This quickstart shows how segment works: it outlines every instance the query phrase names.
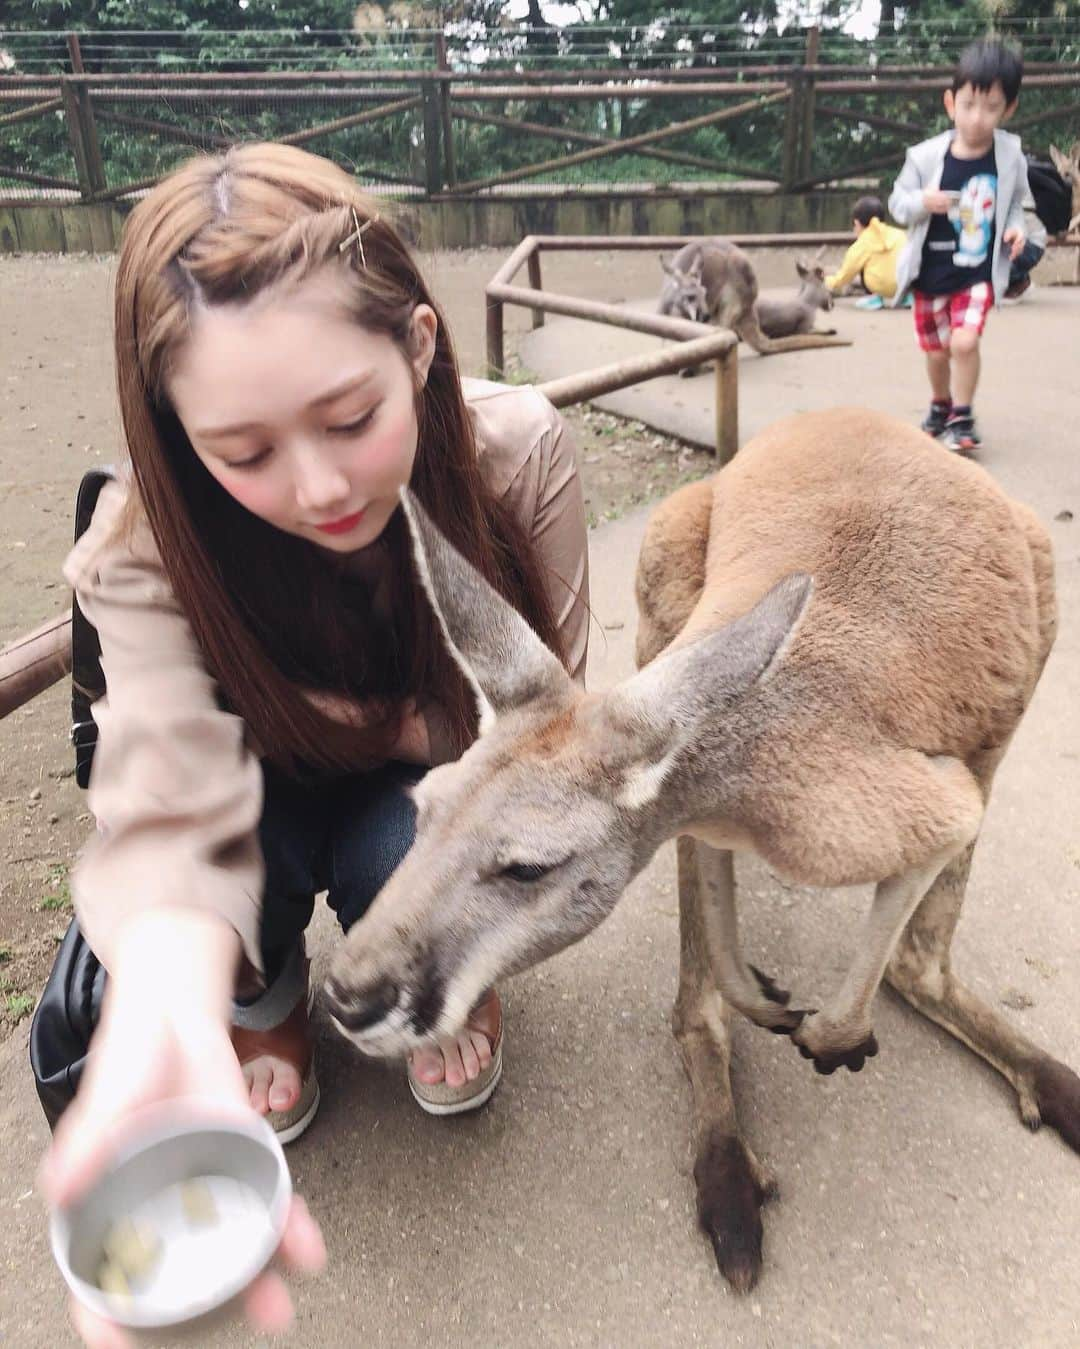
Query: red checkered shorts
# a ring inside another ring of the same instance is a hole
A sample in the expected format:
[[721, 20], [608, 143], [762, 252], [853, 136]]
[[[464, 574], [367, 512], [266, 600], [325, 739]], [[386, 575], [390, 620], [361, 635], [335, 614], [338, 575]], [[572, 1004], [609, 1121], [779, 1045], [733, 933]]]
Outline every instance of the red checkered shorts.
[[936, 351], [949, 349], [952, 330], [964, 327], [973, 328], [979, 335], [983, 331], [989, 311], [993, 303], [993, 291], [990, 282], [981, 282], [952, 294], [934, 295], [914, 291], [914, 324], [919, 345], [923, 351]]

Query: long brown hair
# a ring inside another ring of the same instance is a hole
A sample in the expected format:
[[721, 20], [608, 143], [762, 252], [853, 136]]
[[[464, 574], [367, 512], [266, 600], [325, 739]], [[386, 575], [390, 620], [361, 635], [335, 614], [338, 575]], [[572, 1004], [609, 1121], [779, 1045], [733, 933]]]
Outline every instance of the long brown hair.
[[[124, 234], [116, 282], [115, 335], [120, 407], [136, 485], [127, 519], [144, 510], [167, 575], [227, 706], [242, 718], [265, 755], [287, 769], [347, 770], [385, 757], [399, 731], [401, 702], [434, 699], [446, 714], [458, 751], [475, 736], [475, 701], [449, 655], [414, 570], [401, 510], [396, 511], [382, 537], [389, 556], [390, 618], [375, 615], [366, 585], [353, 580], [318, 546], [277, 529], [249, 513], [216, 482], [195, 454], [167, 395], [168, 362], [188, 335], [191, 304], [247, 300], [269, 285], [294, 283], [325, 264], [340, 267], [342, 298], [356, 322], [406, 347], [412, 312], [420, 302], [433, 306], [439, 318], [434, 358], [417, 400], [419, 439], [411, 486], [439, 528], [556, 652], [558, 633], [535, 552], [523, 527], [485, 485], [448, 329], [409, 252], [385, 216], [336, 165], [290, 146], [251, 144], [190, 160], [156, 187], [133, 211]], [[326, 717], [302, 694], [300, 685], [364, 700], [370, 719], [362, 729]], [[365, 228], [363, 266], [356, 250], [338, 248], [355, 228], [354, 215]]]

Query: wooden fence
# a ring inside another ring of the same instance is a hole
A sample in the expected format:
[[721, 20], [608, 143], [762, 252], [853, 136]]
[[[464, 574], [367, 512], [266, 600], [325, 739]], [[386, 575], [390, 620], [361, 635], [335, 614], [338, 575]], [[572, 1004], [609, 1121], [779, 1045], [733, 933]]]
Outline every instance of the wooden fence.
[[[439, 200], [521, 191], [524, 184], [556, 180], [603, 191], [614, 184], [587, 179], [621, 157], [650, 186], [649, 169], [669, 177], [676, 166], [689, 177], [722, 186], [733, 178], [756, 180], [763, 188], [795, 192], [854, 179], [874, 180], [899, 166], [905, 145], [928, 134], [939, 118], [949, 70], [932, 66], [840, 66], [818, 62], [816, 30], [810, 30], [803, 64], [699, 69], [674, 68], [642, 76], [615, 67], [567, 74], [448, 69], [444, 42], [433, 70], [240, 72], [220, 74], [94, 74], [83, 71], [77, 37], [69, 38], [72, 73], [56, 76], [7, 74], [0, 77], [0, 201], [29, 195], [97, 203], [129, 200], [145, 190], [189, 150], [222, 148], [241, 139], [271, 138], [320, 150], [384, 192]], [[1025, 112], [1010, 125], [1017, 131], [1070, 141], [1080, 127], [1080, 66], [1039, 63], [1028, 67], [1023, 86]], [[53, 158], [36, 162], [27, 124], [37, 124]], [[702, 153], [699, 132], [723, 130], [723, 147]], [[730, 152], [748, 125], [754, 129], [752, 156]], [[635, 120], [661, 123], [628, 135], [619, 130]], [[547, 156], [539, 147], [560, 142], [563, 152]], [[14, 150], [6, 137], [18, 128], [23, 138]]]

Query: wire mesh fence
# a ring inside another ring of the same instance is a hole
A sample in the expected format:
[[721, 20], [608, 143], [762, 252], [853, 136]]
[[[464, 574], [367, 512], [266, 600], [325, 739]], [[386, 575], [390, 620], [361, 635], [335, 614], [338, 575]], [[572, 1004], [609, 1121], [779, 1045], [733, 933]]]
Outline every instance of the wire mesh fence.
[[[974, 34], [970, 25], [928, 25], [879, 35], [871, 45], [836, 29], [751, 32], [743, 26], [666, 26], [660, 22], [634, 27], [388, 29], [55, 33], [0, 33], [0, 199], [130, 200], [190, 153], [259, 138], [305, 145], [341, 163], [372, 191], [402, 196], [581, 189], [601, 191], [750, 179], [798, 191], [825, 182], [887, 174], [899, 164], [905, 146], [945, 125], [939, 96], [957, 52]], [[1013, 124], [1036, 149], [1076, 138], [1080, 122], [1080, 24], [1042, 19], [1019, 28], [1027, 65], [1020, 115]]]

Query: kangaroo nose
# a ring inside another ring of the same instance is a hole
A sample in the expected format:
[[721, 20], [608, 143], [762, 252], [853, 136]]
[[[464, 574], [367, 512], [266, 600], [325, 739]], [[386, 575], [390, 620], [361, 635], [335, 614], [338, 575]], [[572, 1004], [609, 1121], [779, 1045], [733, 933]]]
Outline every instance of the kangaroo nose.
[[398, 1005], [399, 989], [395, 982], [385, 981], [369, 989], [347, 989], [338, 979], [331, 975], [326, 980], [325, 991], [330, 1012], [345, 1029], [356, 1032], [362, 1031], [376, 1024], [387, 1016]]

